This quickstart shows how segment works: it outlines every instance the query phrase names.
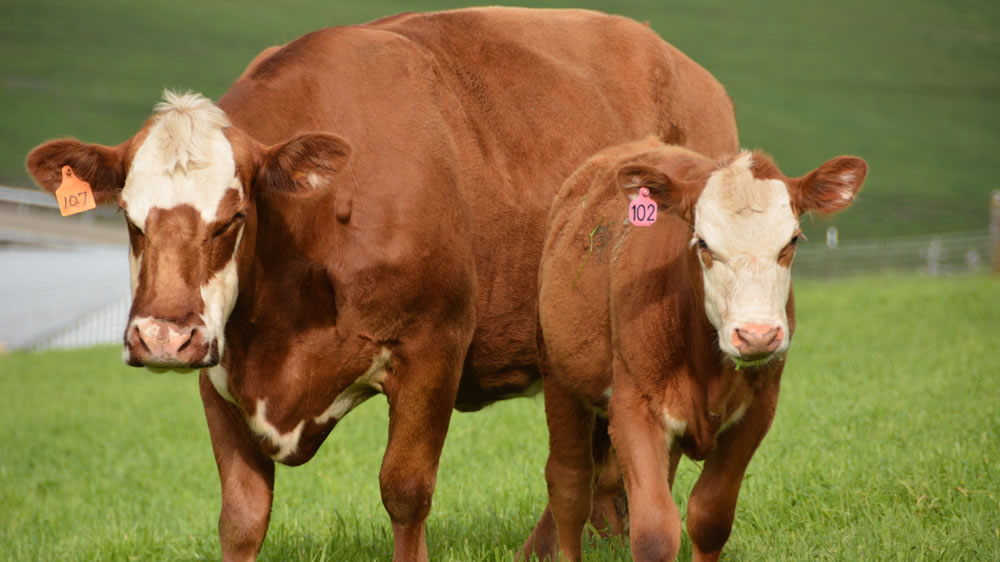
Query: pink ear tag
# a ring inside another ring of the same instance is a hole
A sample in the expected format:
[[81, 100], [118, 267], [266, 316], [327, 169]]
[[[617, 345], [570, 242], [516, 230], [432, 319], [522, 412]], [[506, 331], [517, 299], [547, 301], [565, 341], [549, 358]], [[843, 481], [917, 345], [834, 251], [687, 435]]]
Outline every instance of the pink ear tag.
[[649, 191], [647, 187], [642, 187], [639, 192], [639, 196], [632, 200], [629, 207], [629, 219], [632, 224], [636, 226], [650, 226], [656, 222], [657, 206], [656, 202], [649, 198]]

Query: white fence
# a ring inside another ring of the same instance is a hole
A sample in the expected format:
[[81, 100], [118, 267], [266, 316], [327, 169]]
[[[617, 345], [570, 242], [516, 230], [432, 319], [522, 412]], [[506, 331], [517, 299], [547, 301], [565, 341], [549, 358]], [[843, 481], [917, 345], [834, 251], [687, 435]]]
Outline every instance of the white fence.
[[794, 269], [796, 277], [829, 277], [893, 271], [916, 272], [932, 275], [949, 275], [990, 271], [992, 250], [989, 230], [944, 234], [900, 237], [841, 242], [834, 248], [828, 248], [820, 242], [805, 244], [799, 250], [795, 259]]
[[41, 336], [26, 344], [25, 348], [35, 350], [85, 348], [104, 344], [118, 344], [122, 342], [132, 297], [127, 295], [116, 301], [100, 307], [66, 323], [50, 333]]

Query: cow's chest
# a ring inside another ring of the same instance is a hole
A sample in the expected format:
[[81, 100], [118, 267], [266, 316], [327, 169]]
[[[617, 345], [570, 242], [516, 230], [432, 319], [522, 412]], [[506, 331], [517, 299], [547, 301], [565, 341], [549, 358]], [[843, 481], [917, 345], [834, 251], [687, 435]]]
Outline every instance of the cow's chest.
[[740, 422], [754, 398], [754, 389], [747, 377], [740, 373], [728, 373], [724, 376], [715, 378], [705, 385], [691, 385], [687, 391], [680, 392], [674, 391], [664, 393], [660, 409], [664, 434], [668, 447], [680, 446], [685, 454], [696, 460], [704, 459], [715, 446], [717, 437], [725, 431]]
[[[291, 465], [301, 464], [311, 458], [339, 420], [367, 399], [384, 391], [384, 386], [391, 369], [391, 353], [385, 348], [374, 354], [369, 368], [345, 387], [335, 381], [320, 381], [319, 388], [314, 388], [309, 385], [279, 384], [268, 386], [240, 384], [223, 368], [218, 366], [209, 370], [209, 377], [217, 392], [226, 400], [240, 407], [248, 427], [257, 438], [262, 451], [276, 461]], [[344, 387], [337, 392], [330, 391], [331, 387]]]

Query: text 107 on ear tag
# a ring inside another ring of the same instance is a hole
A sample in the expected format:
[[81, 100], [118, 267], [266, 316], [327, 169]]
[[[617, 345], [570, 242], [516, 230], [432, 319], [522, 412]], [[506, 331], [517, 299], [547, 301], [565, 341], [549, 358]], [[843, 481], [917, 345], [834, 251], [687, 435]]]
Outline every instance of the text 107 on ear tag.
[[650, 226], [656, 222], [657, 206], [656, 202], [649, 198], [649, 190], [645, 187], [640, 188], [638, 197], [631, 201], [629, 208], [629, 219], [632, 224], [636, 226]]
[[62, 181], [55, 194], [62, 216], [68, 216], [96, 208], [96, 203], [89, 183], [76, 176], [70, 165], [64, 165], [62, 169]]

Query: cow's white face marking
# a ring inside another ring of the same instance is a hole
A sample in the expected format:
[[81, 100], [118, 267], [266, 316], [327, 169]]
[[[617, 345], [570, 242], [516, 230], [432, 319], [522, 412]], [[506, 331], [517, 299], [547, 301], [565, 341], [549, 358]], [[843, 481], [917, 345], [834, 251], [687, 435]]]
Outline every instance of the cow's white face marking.
[[[120, 199], [129, 219], [141, 232], [146, 233], [150, 214], [154, 208], [166, 212], [183, 205], [193, 208], [206, 224], [230, 218], [218, 215], [221, 202], [230, 190], [235, 190], [241, 200], [247, 195], [237, 175], [233, 149], [224, 132], [229, 124], [224, 112], [202, 96], [195, 94], [178, 95], [171, 92], [164, 92], [164, 102], [157, 106], [155, 120], [133, 158]], [[199, 288], [204, 307], [201, 313], [206, 341], [217, 341], [219, 357], [223, 354], [225, 324], [235, 304], [238, 290], [236, 255], [243, 238], [244, 227], [241, 223], [230, 261]], [[130, 251], [131, 288], [134, 298], [138, 287], [143, 255], [134, 256]], [[176, 271], [160, 271], [158, 275], [178, 275]], [[129, 353], [126, 348], [125, 355], [127, 362]]]
[[[218, 343], [218, 351], [220, 358], [224, 352], [225, 338], [225, 325], [235, 305], [239, 290], [237, 267], [234, 248], [234, 255], [223, 269], [219, 271], [204, 285], [200, 289], [201, 296], [204, 304], [204, 308], [201, 318], [206, 330], [206, 337], [215, 339]], [[235, 248], [239, 248], [243, 233], [241, 225]]]
[[305, 422], [304, 420], [299, 422], [293, 430], [287, 433], [282, 433], [274, 426], [267, 421], [266, 414], [266, 402], [263, 398], [256, 401], [256, 407], [253, 415], [248, 421], [253, 432], [263, 437], [278, 450], [270, 456], [279, 463], [294, 453], [297, 448]]
[[130, 285], [133, 298], [135, 297], [137, 286], [138, 288], [138, 278], [141, 266], [142, 254], [136, 255], [131, 251], [129, 251], [130, 281]]
[[[714, 172], [710, 177], [695, 207], [695, 236], [691, 244], [704, 243], [708, 250], [699, 251], [704, 283], [706, 312], [709, 320], [718, 331], [720, 349], [732, 357], [740, 356], [729, 336], [735, 328], [747, 324], [761, 324], [780, 327], [784, 334], [788, 334], [786, 307], [791, 281], [791, 268], [778, 263], [779, 255], [798, 231], [798, 220], [792, 208], [787, 186], [780, 179], [754, 179], [751, 169], [752, 157], [751, 153], [742, 153], [727, 166]], [[776, 354], [787, 350], [789, 338], [784, 336]]]
[[339, 421], [353, 409], [375, 394], [382, 393], [384, 389], [384, 385], [391, 363], [391, 354], [388, 349], [384, 348], [374, 356], [370, 368], [338, 395], [324, 412], [314, 418], [314, 422], [318, 425], [326, 424], [331, 420]]
[[206, 223], [215, 220], [219, 204], [228, 189], [236, 189], [244, 196], [243, 188], [235, 173], [235, 161], [232, 147], [222, 131], [229, 126], [225, 113], [202, 96], [195, 94], [178, 95], [170, 92], [164, 92], [165, 101], [156, 107], [157, 118], [134, 156], [121, 196], [130, 220], [141, 230], [145, 231], [147, 217], [153, 208], [170, 209], [186, 203], [196, 209]]

